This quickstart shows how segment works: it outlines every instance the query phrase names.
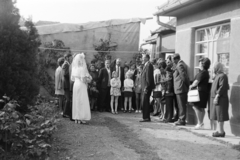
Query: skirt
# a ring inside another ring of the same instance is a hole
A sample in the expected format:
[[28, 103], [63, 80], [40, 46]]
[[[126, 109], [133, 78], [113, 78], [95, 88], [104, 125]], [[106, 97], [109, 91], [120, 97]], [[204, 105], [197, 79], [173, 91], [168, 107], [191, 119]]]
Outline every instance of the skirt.
[[162, 92], [160, 91], [153, 91], [153, 98], [161, 98], [162, 96]]
[[191, 102], [190, 104], [199, 108], [206, 108], [207, 107], [207, 103], [209, 98], [209, 93], [207, 92], [203, 92], [199, 91], [199, 93], [200, 101], [198, 102]]
[[133, 96], [133, 92], [128, 91], [124, 91], [124, 97], [132, 97]]
[[214, 98], [212, 96], [210, 99], [210, 119], [213, 120], [218, 120], [216, 121], [221, 122], [228, 121], [229, 119], [228, 108], [229, 110], [229, 101], [228, 97], [222, 97], [224, 98], [220, 97], [219, 99], [219, 103], [217, 105], [213, 104], [213, 102]]

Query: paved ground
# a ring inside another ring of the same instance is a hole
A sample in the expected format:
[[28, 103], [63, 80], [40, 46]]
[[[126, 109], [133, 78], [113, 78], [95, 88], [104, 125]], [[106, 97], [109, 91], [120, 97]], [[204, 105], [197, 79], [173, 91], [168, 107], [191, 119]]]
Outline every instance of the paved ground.
[[141, 114], [129, 113], [114, 115], [107, 113], [92, 112], [92, 119], [88, 125], [76, 124], [66, 119], [62, 119], [58, 126], [59, 130], [54, 134], [53, 149], [51, 153], [51, 159], [54, 160], [111, 160], [199, 160], [233, 160], [240, 159], [240, 152], [232, 148], [232, 146], [216, 141], [216, 140], [196, 135], [184, 129], [174, 127], [174, 126], [157, 122], [145, 123], [139, 123], [141, 116]]

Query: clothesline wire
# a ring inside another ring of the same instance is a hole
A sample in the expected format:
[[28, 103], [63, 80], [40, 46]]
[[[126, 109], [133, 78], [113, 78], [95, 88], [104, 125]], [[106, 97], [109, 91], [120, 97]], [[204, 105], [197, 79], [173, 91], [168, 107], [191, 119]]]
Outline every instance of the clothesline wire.
[[[69, 50], [73, 52], [109, 52], [107, 51], [103, 51], [89, 50], [83, 50], [69, 49], [61, 49], [51, 48], [39, 47], [39, 49], [45, 50], [49, 50], [64, 51], [69, 51]], [[108, 51], [111, 52], [119, 52], [134, 53], [138, 53], [141, 51]]]

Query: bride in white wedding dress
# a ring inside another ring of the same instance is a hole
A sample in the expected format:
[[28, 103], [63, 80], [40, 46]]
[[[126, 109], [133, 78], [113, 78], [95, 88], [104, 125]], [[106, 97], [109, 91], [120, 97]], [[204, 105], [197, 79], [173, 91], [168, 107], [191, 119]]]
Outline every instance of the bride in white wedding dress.
[[76, 55], [73, 60], [72, 67], [71, 80], [74, 81], [73, 91], [72, 110], [72, 119], [76, 120], [75, 121], [75, 123], [79, 123], [84, 124], [91, 119], [91, 115], [90, 108], [89, 99], [87, 89], [87, 84], [92, 78], [89, 73], [88, 71], [84, 53], [82, 53]]

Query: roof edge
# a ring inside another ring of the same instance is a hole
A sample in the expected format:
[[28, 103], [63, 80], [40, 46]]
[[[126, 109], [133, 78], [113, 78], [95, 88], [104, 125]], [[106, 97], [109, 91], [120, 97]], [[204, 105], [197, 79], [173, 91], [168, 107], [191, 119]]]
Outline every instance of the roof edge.
[[178, 0], [180, 1], [176, 1], [176, 2], [169, 5], [169, 2], [165, 3], [164, 5], [160, 6], [158, 11], [153, 14], [155, 16], [165, 15], [165, 14], [170, 12], [174, 10], [176, 10], [189, 5], [202, 1], [203, 0]]

